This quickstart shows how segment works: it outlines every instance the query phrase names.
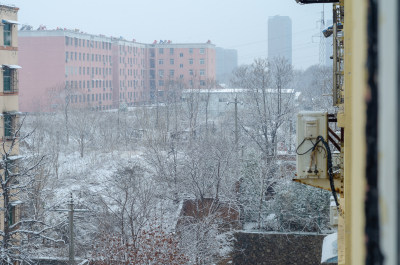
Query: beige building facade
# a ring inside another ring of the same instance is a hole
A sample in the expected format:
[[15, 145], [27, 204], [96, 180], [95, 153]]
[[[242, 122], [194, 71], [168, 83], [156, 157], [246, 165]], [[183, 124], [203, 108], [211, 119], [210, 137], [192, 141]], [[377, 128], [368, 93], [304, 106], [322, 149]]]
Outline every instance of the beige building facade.
[[[4, 163], [5, 167], [1, 174], [3, 185], [9, 185], [10, 182], [6, 182], [7, 178], [18, 169], [13, 161], [19, 153], [19, 149], [17, 137], [18, 119], [18, 75], [20, 67], [18, 64], [18, 24], [17, 20], [18, 8], [4, 5], [0, 5], [0, 96], [0, 106], [1, 110], [0, 115], [0, 135], [2, 142], [6, 148], [1, 148], [2, 155], [2, 159], [10, 162]], [[3, 232], [16, 223], [19, 218], [19, 210], [15, 203], [18, 199], [11, 196], [12, 191], [9, 191], [9, 196], [6, 200], [4, 194], [1, 199], [1, 207], [5, 210], [0, 212], [0, 228]], [[2, 194], [7, 193], [2, 190]]]

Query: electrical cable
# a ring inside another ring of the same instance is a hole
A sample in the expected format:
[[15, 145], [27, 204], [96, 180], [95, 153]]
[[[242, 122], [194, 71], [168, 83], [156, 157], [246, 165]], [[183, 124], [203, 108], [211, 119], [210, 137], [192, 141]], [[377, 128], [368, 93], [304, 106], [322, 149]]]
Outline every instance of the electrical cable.
[[296, 154], [299, 155], [304, 155], [313, 150], [314, 148], [314, 143], [310, 140], [313, 145], [312, 147], [303, 153], [298, 153], [298, 149], [302, 146], [307, 139], [305, 137], [303, 140], [296, 149]]
[[339, 208], [340, 204], [339, 205], [337, 194], [335, 189], [333, 171], [332, 156], [331, 151], [329, 145], [322, 136], [318, 136], [315, 144], [309, 139], [313, 145], [310, 149], [303, 153], [298, 153], [298, 149], [302, 146], [307, 139], [308, 138], [304, 138], [303, 140], [296, 149], [296, 154], [299, 155], [304, 155], [311, 151], [315, 154], [315, 151], [318, 150], [318, 144], [321, 142], [323, 145], [327, 155], [327, 165], [330, 184], [331, 191], [335, 201], [337, 207]]
[[335, 188], [333, 174], [332, 166], [333, 168], [332, 161], [332, 156], [331, 151], [329, 145], [324, 139], [322, 136], [318, 136], [317, 139], [317, 141], [315, 147], [317, 146], [319, 142], [322, 142], [326, 150], [327, 154], [327, 160], [328, 172], [330, 183], [331, 191], [335, 201], [337, 207], [339, 207], [339, 204], [336, 191]]

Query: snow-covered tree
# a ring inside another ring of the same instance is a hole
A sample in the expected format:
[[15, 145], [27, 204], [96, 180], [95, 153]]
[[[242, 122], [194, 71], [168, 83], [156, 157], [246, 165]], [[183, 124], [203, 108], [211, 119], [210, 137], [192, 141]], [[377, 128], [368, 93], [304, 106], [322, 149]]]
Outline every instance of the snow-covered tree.
[[[42, 215], [37, 214], [37, 209], [30, 207], [35, 206], [33, 201], [29, 200], [35, 187], [40, 168], [44, 160], [43, 156], [18, 155], [19, 144], [26, 139], [29, 135], [21, 135], [21, 128], [23, 121], [19, 123], [15, 115], [14, 118], [8, 125], [5, 121], [5, 126], [8, 131], [1, 144], [2, 154], [0, 162], [0, 194], [1, 202], [0, 206], [2, 222], [0, 226], [0, 235], [1, 239], [0, 254], [0, 264], [14, 264], [18, 262], [24, 262], [31, 265], [32, 253], [40, 243], [63, 243], [63, 240], [53, 239], [55, 228], [63, 225], [62, 223], [51, 225], [47, 225]], [[27, 207], [29, 210], [24, 211]], [[25, 208], [21, 206], [25, 204]]]
[[122, 165], [115, 173], [111, 179], [106, 180], [106, 184], [103, 188], [102, 196], [98, 196], [104, 212], [102, 220], [99, 221], [100, 227], [107, 228], [113, 227], [112, 231], [126, 237], [125, 241], [136, 245], [137, 240], [152, 217], [151, 213], [155, 210], [156, 191], [152, 181], [146, 177], [146, 171], [144, 167], [138, 163], [133, 162], [128, 165]]

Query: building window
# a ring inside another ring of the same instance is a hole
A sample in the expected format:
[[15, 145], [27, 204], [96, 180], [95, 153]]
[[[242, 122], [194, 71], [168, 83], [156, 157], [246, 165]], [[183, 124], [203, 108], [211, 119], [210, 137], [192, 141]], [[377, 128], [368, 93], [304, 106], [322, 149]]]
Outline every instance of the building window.
[[180, 64], [180, 68], [183, 68], [183, 64]]
[[169, 70], [169, 76], [172, 77], [174, 76], [174, 70], [170, 69], [172, 70]]
[[12, 38], [11, 34], [12, 30], [12, 24], [8, 23], [4, 23], [4, 27], [3, 25], [4, 31], [4, 46], [11, 46], [11, 42]]
[[200, 64], [203, 65], [205, 64], [205, 59], [200, 59]]
[[200, 84], [201, 86], [205, 86], [205, 81], [204, 80], [200, 80]]
[[161, 77], [161, 79], [164, 75], [164, 70], [159, 70], [158, 73], [159, 73], [159, 77]]
[[159, 54], [164, 54], [164, 49], [163, 48], [159, 48]]
[[184, 56], [183, 53], [179, 53], [181, 54], [178, 56], [183, 57]]
[[170, 48], [170, 55], [173, 55], [174, 53], [174, 48]]
[[163, 59], [159, 59], [159, 65], [163, 65]]
[[204, 48], [200, 48], [199, 53], [201, 54], [205, 54], [205, 49]]
[[192, 65], [193, 63], [193, 59], [189, 59], [189, 64]]
[[164, 86], [164, 80], [159, 80], [159, 86]]
[[170, 65], [173, 65], [174, 63], [174, 59], [170, 59]]
[[16, 207], [14, 205], [10, 205], [6, 208], [8, 208], [8, 223], [11, 227], [11, 225], [15, 224], [16, 220]]
[[189, 54], [193, 54], [193, 48], [189, 48]]
[[206, 70], [202, 69], [200, 71], [200, 76], [204, 76], [205, 75], [205, 71]]
[[18, 91], [18, 85], [17, 87], [18, 82], [18, 78], [17, 69], [8, 67], [4, 65], [3, 66], [3, 92], [6, 93], [14, 93]]
[[5, 113], [7, 114], [3, 114], [4, 124], [4, 137], [7, 139], [11, 139], [13, 136], [14, 138], [14, 132], [15, 122], [16, 116], [14, 115], [9, 114]]
[[182, 74], [180, 74], [180, 79], [183, 79], [184, 77], [184, 75]]
[[191, 68], [189, 71], [189, 75], [193, 76], [193, 70]]

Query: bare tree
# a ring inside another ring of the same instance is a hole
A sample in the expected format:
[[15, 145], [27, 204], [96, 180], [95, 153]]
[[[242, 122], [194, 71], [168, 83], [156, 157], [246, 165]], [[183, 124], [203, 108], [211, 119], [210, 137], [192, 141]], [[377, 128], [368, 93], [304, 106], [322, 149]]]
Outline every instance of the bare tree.
[[[42, 241], [63, 243], [63, 241], [55, 239], [49, 234], [61, 223], [54, 226], [48, 225], [35, 214], [31, 215], [21, 214], [21, 205], [25, 199], [28, 199], [30, 192], [34, 186], [38, 174], [37, 170], [42, 164], [44, 160], [44, 156], [34, 156], [30, 157], [17, 155], [20, 142], [24, 141], [31, 134], [21, 135], [21, 129], [24, 119], [19, 123], [17, 117], [15, 116], [10, 122], [5, 121], [5, 137], [2, 143], [2, 157], [0, 164], [2, 168], [0, 182], [1, 187], [0, 191], [2, 202], [1, 208], [2, 223], [0, 232], [1, 238], [1, 252], [0, 259], [2, 264], [14, 264], [17, 262], [24, 262], [31, 264], [30, 247], [37, 242], [33, 243], [31, 239], [36, 239], [40, 238]], [[22, 240], [25, 244], [20, 244]]]
[[75, 108], [70, 113], [70, 118], [71, 122], [69, 126], [71, 129], [71, 135], [78, 145], [80, 156], [83, 157], [86, 150], [89, 144], [93, 141], [94, 137], [94, 133], [96, 129], [95, 122], [97, 117], [97, 113], [91, 110], [84, 108]]
[[154, 189], [150, 180], [147, 180], [145, 176], [146, 172], [145, 168], [136, 162], [126, 166], [122, 166], [111, 179], [108, 180], [102, 197], [99, 198], [106, 214], [110, 216], [109, 220], [99, 220], [103, 227], [108, 221], [112, 222], [111, 226], [117, 228], [116, 232], [124, 236], [126, 242], [133, 243], [136, 247], [136, 242], [142, 231], [148, 223], [151, 217], [151, 213], [154, 209], [155, 199]]
[[149, 228], [144, 230], [137, 240], [137, 244], [133, 244], [132, 242], [125, 242], [124, 237], [120, 235], [112, 234], [105, 234], [95, 243], [90, 264], [97, 265], [140, 264], [147, 265], [163, 264], [180, 265], [187, 264], [188, 260], [187, 256], [183, 254], [179, 247], [177, 236], [171, 233], [167, 233], [159, 226], [152, 224]]

